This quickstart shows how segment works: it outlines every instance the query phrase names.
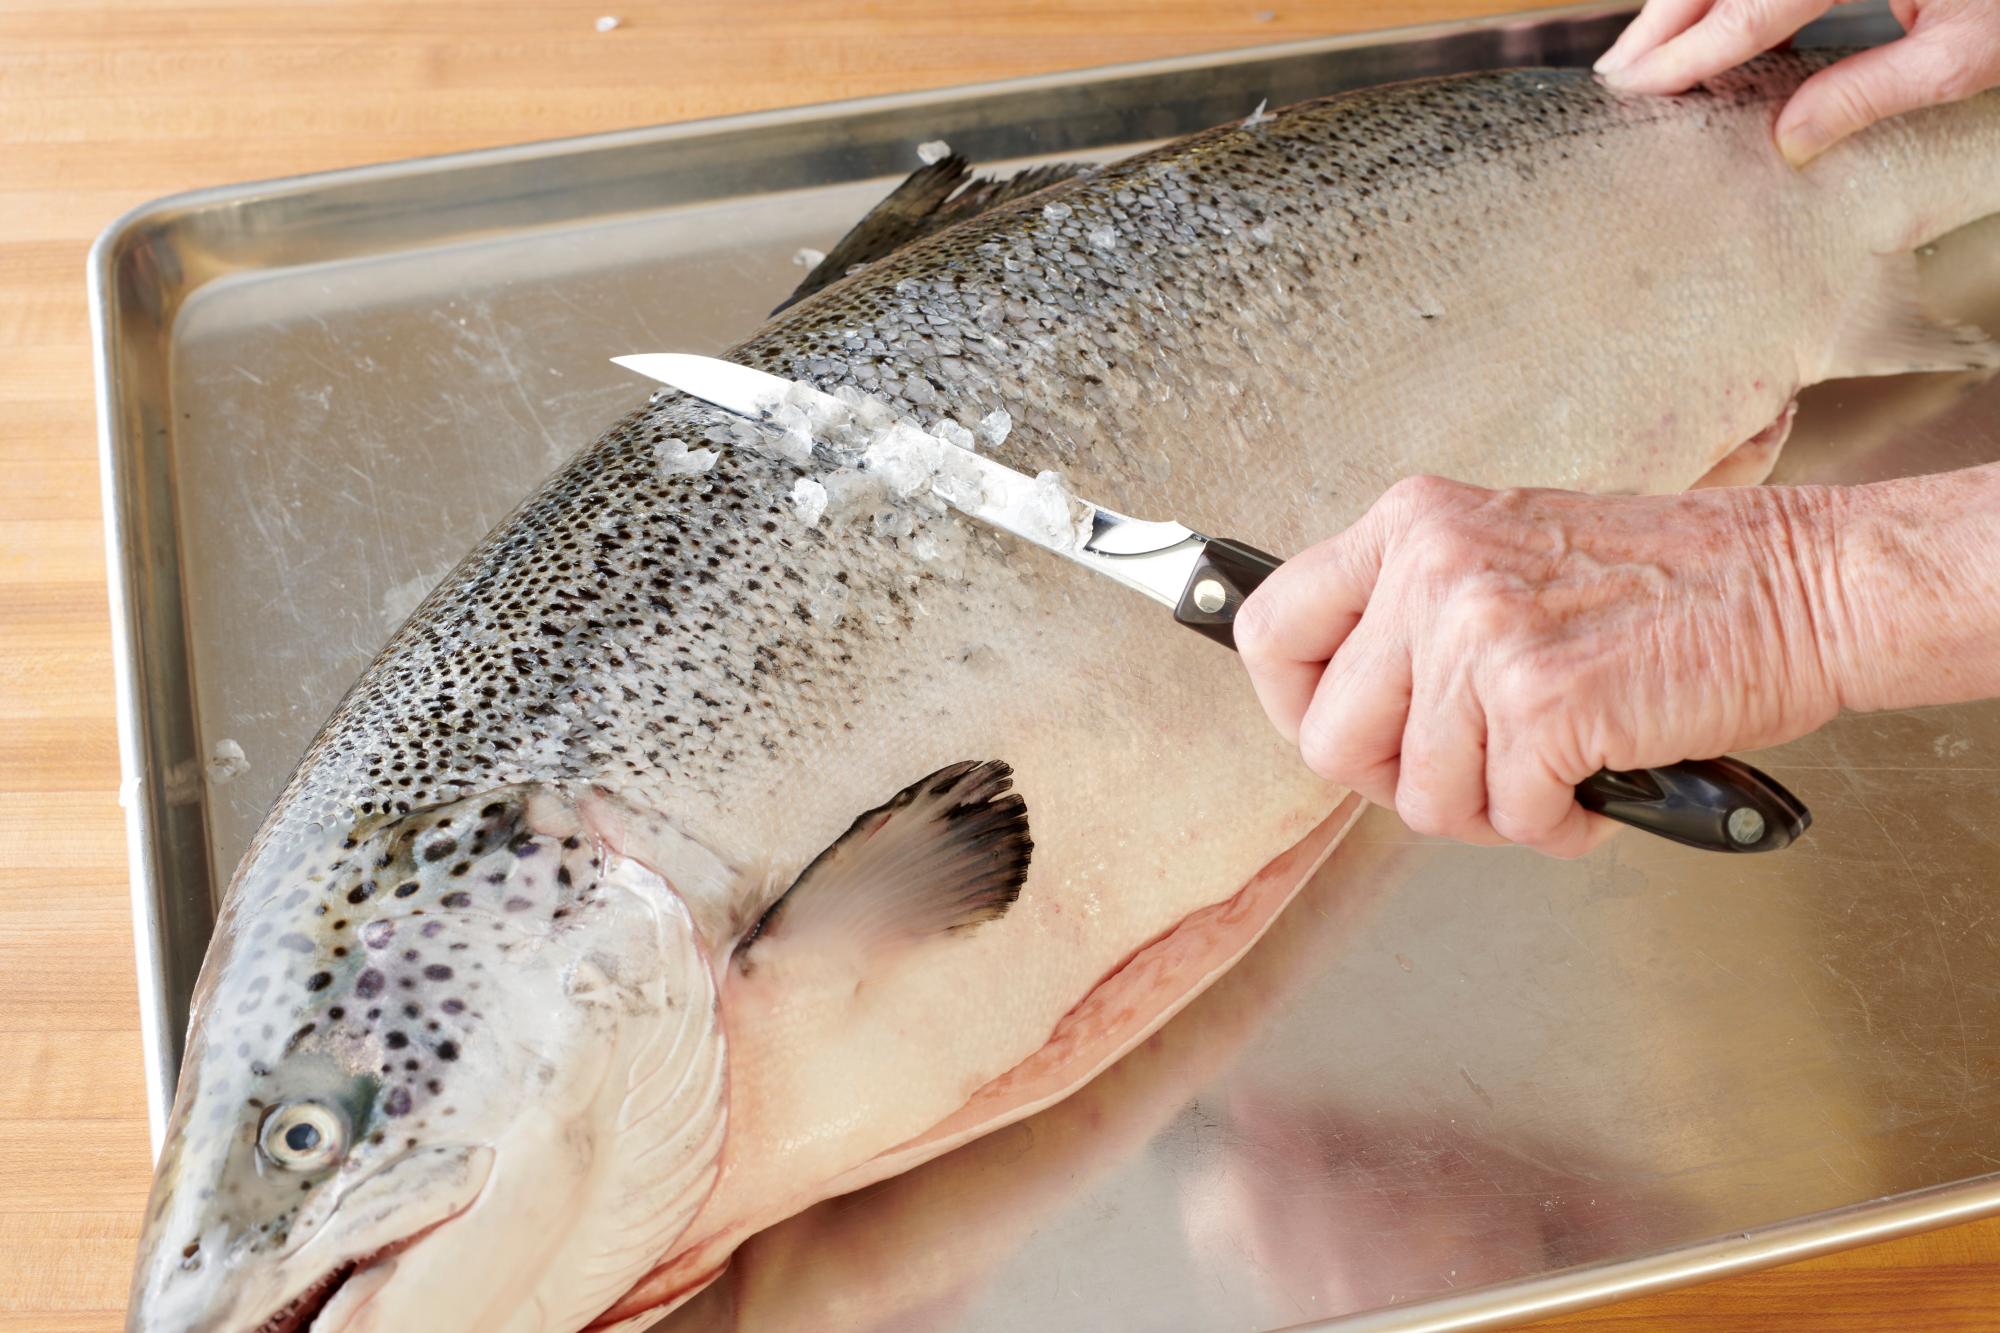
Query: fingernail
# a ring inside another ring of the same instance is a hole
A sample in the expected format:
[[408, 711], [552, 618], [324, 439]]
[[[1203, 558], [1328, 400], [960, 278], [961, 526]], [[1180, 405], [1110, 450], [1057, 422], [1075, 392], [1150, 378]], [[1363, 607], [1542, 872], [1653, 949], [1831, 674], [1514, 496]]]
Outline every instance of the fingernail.
[[1604, 82], [1615, 91], [1636, 91], [1641, 90], [1637, 76], [1641, 76], [1651, 63], [1652, 51], [1638, 58], [1620, 57], [1599, 73]]
[[1631, 56], [1622, 49], [1624, 44], [1620, 42], [1613, 44], [1592, 66], [1593, 72], [1602, 75], [1608, 75], [1627, 66], [1631, 60]]
[[1781, 153], [1793, 168], [1801, 168], [1826, 150], [1834, 141], [1834, 137], [1817, 121], [1806, 119], [1789, 126], [1780, 126], [1777, 137], [1777, 145]]

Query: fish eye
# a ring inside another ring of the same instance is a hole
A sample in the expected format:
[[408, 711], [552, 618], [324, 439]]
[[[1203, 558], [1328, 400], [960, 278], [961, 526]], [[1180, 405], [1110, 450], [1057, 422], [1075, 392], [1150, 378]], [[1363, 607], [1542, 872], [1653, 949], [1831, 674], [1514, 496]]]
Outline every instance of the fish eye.
[[338, 1160], [345, 1148], [345, 1124], [332, 1108], [313, 1101], [296, 1101], [275, 1106], [265, 1117], [259, 1135], [259, 1149], [267, 1160], [288, 1171], [309, 1172], [320, 1170]]

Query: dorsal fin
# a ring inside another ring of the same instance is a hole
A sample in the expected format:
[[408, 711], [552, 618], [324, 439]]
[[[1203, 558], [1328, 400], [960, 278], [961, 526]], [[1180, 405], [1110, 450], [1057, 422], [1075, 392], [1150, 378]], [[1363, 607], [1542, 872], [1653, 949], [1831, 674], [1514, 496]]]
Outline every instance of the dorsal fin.
[[1057, 163], [1035, 167], [1004, 180], [985, 177], [971, 178], [969, 160], [955, 153], [916, 170], [862, 218], [807, 275], [797, 288], [771, 312], [775, 314], [846, 275], [854, 265], [873, 262], [934, 231], [1091, 170], [1090, 163]]
[[818, 949], [839, 948], [858, 958], [886, 944], [958, 930], [1001, 916], [1015, 900], [1025, 879], [1032, 850], [1025, 801], [1010, 790], [1012, 771], [1006, 763], [963, 761], [933, 773], [857, 819], [844, 834], [815, 858], [737, 946], [740, 961], [755, 945], [806, 944]]

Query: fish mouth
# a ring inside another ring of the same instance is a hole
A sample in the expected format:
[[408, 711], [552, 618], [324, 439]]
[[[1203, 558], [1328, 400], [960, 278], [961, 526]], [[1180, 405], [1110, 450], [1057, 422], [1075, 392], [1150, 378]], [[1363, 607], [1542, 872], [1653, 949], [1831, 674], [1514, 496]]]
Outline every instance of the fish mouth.
[[307, 1328], [325, 1309], [341, 1288], [365, 1263], [359, 1261], [343, 1264], [289, 1300], [286, 1304], [255, 1327], [252, 1333], [298, 1333]]
[[335, 1333], [332, 1329], [319, 1329], [316, 1322], [354, 1278], [366, 1276], [467, 1210], [474, 1200], [468, 1200], [466, 1204], [450, 1214], [408, 1236], [365, 1255], [343, 1262], [291, 1298], [247, 1333]]

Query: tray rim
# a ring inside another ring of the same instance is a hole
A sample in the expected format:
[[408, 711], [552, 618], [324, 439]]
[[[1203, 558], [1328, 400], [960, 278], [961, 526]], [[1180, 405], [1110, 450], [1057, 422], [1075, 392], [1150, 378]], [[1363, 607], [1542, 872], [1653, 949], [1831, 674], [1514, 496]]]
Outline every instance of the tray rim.
[[[120, 411], [128, 381], [117, 340], [124, 308], [117, 295], [117, 267], [136, 237], [187, 215], [252, 200], [303, 196], [331, 188], [572, 156], [884, 111], [905, 111], [997, 94], [1029, 92], [1555, 22], [1586, 20], [1634, 12], [1630, 2], [1592, 2], [1093, 66], [1020, 77], [721, 115], [226, 184], [172, 193], [127, 209], [105, 226], [88, 250], [86, 268], [120, 781], [118, 791], [126, 844], [151, 1155], [157, 1160], [174, 1091], [164, 1069], [173, 1034], [165, 1032], [163, 938], [157, 927], [155, 856], [162, 835], [148, 789], [166, 779], [148, 766], [145, 721], [150, 710], [135, 649], [134, 623], [140, 618], [143, 553], [130, 547], [132, 491], [121, 470], [134, 448]], [[1288, 1326], [1296, 1333], [1444, 1333], [1506, 1326], [2000, 1214], [2000, 1171], [1698, 1240], [1643, 1255], [1519, 1278], [1465, 1291]], [[188, 285], [182, 298], [224, 275], [217, 272]]]
[[[86, 257], [93, 285], [105, 274], [123, 239], [145, 222], [251, 197], [282, 197], [367, 181], [417, 176], [691, 138], [884, 111], [897, 111], [998, 94], [1067, 87], [1365, 47], [1393, 45], [1554, 21], [1576, 21], [1637, 12], [1636, 0], [1585, 0], [1575, 3], [1465, 19], [1398, 26], [1135, 61], [1112, 62], [1018, 77], [799, 104], [450, 152], [206, 187], [171, 193], [132, 207], [105, 225]], [[102, 306], [93, 303], [92, 335], [102, 346], [97, 316]]]

